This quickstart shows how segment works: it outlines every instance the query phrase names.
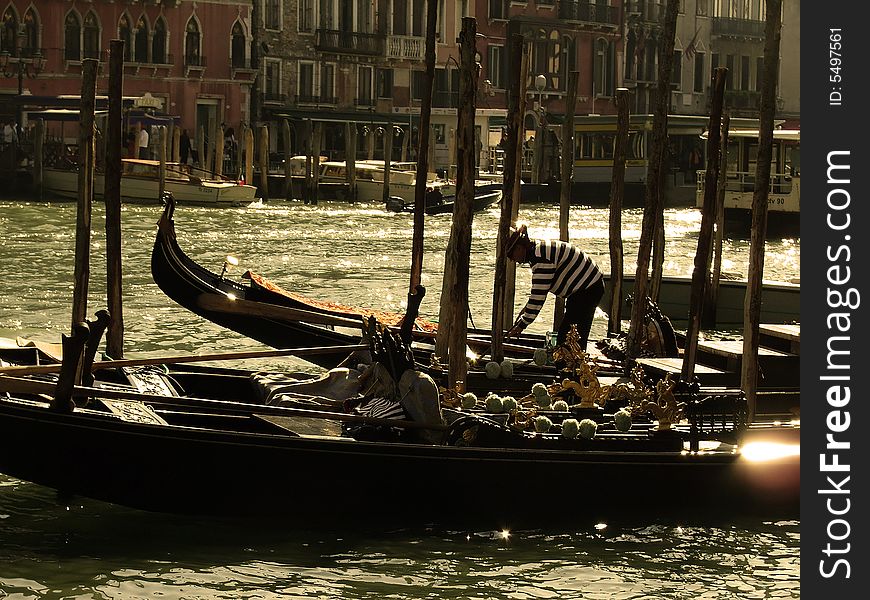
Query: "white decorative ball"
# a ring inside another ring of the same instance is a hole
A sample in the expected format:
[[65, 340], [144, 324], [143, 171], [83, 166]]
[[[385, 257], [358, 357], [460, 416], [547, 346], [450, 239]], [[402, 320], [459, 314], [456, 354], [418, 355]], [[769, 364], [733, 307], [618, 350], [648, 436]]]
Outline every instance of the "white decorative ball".
[[539, 433], [547, 433], [551, 428], [553, 424], [551, 420], [547, 416], [540, 415], [535, 418], [534, 423], [535, 430]]
[[553, 405], [553, 410], [561, 412], [568, 412], [568, 405], [566, 401], [562, 400], [557, 400]]
[[491, 361], [486, 364], [485, 369], [486, 374], [487, 378], [492, 379], [497, 379], [501, 374], [501, 366], [496, 361]]
[[548, 361], [548, 355], [546, 349], [540, 348], [534, 351], [533, 357], [533, 361], [535, 365], [540, 366], [545, 366]]
[[632, 422], [632, 418], [630, 412], [624, 409], [622, 409], [614, 414], [614, 422], [616, 429], [622, 432], [627, 432], [631, 428]]
[[547, 388], [543, 383], [538, 382], [533, 385], [531, 390], [535, 398], [539, 398], [550, 395]]
[[562, 436], [570, 439], [574, 439], [578, 436], [579, 432], [579, 423], [575, 418], [571, 418], [563, 420], [562, 425]]
[[461, 400], [461, 404], [462, 408], [467, 410], [473, 408], [476, 404], [478, 399], [474, 393], [469, 392], [462, 395]]
[[583, 419], [579, 424], [579, 432], [582, 437], [586, 439], [591, 439], [595, 436], [597, 429], [597, 424], [594, 420], [590, 419]]
[[518, 404], [515, 398], [511, 396], [507, 396], [502, 399], [502, 407], [504, 412], [508, 413], [518, 408]]
[[502, 412], [503, 408], [503, 399], [495, 394], [488, 396], [486, 401], [487, 411], [491, 413], [498, 413]]
[[514, 365], [510, 360], [505, 360], [501, 363], [500, 368], [501, 376], [507, 379], [512, 378], [514, 370]]
[[539, 408], [546, 409], [550, 409], [553, 399], [548, 395], [541, 396], [536, 396], [535, 400]]

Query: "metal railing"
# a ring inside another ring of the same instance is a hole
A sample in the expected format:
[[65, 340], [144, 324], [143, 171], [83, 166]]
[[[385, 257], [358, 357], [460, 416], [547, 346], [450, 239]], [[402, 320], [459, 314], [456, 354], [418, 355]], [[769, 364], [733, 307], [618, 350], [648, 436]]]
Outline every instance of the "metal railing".
[[635, 17], [644, 22], [659, 23], [662, 21], [665, 11], [665, 7], [664, 3], [654, 0], [629, 0], [625, 3], [626, 13], [630, 17]]
[[722, 36], [733, 36], [759, 39], [760, 40], [764, 38], [764, 30], [765, 22], [758, 20], [716, 17], [712, 21], [712, 34]]
[[319, 104], [334, 105], [338, 103], [338, 99], [336, 97], [322, 94], [298, 94], [294, 96], [294, 102], [297, 104]]
[[425, 51], [425, 38], [416, 36], [388, 36], [386, 42], [386, 57], [391, 58], [414, 60], [423, 60]]
[[206, 67], [206, 58], [203, 56], [189, 54], [185, 54], [184, 59], [184, 63], [186, 67]]
[[571, 21], [587, 22], [603, 24], [618, 25], [620, 21], [620, 7], [614, 6], [601, 5], [591, 2], [584, 2], [568, 0], [561, 0], [559, 7], [559, 18]]
[[385, 35], [376, 33], [368, 33], [323, 29], [317, 29], [315, 36], [315, 49], [321, 51], [341, 52], [354, 54], [384, 56]]

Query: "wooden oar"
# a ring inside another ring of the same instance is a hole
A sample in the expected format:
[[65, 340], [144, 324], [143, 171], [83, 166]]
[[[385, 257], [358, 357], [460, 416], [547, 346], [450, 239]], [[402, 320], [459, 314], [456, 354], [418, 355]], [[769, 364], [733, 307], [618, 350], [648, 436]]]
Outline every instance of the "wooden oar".
[[[446, 426], [439, 424], [427, 424], [404, 420], [397, 420], [326, 411], [295, 408], [189, 397], [181, 397], [147, 394], [131, 391], [75, 386], [73, 390], [73, 396], [137, 401], [150, 404], [177, 407], [191, 407], [212, 409], [225, 414], [243, 414], [252, 415], [256, 414], [306, 417], [376, 425], [415, 429], [446, 430]], [[53, 394], [57, 385], [53, 383], [24, 378], [0, 376], [0, 392], [6, 392], [24, 394]]]
[[[354, 351], [368, 349], [368, 345], [364, 344], [344, 345], [257, 351], [246, 351], [212, 354], [171, 356], [109, 361], [100, 361], [93, 363], [92, 370], [142, 366], [160, 364], [173, 364], [195, 362], [263, 358], [287, 356], [307, 356], [321, 354], [350, 353]], [[33, 365], [0, 367], [0, 375], [28, 375], [60, 372], [61, 364]]]
[[233, 299], [227, 296], [203, 293], [198, 296], [197, 303], [202, 308], [219, 312], [247, 316], [254, 316], [327, 325], [361, 328], [363, 323], [360, 318], [345, 317], [321, 313], [284, 306], [241, 299]]

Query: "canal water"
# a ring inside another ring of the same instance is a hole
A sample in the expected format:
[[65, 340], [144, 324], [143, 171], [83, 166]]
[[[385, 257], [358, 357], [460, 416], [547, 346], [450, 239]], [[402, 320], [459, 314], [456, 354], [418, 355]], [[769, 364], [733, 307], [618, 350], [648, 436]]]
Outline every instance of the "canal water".
[[[150, 514], [77, 498], [58, 498], [50, 490], [0, 475], [0, 598], [482, 598], [695, 599], [799, 598], [799, 522], [734, 521], [715, 514], [702, 521], [663, 520], [644, 510], [642, 498], [649, 490], [638, 490], [638, 511], [629, 523], [592, 523], [583, 519], [582, 504], [595, 501], [595, 482], [589, 482], [588, 495], [567, 506], [552, 495], [552, 481], [542, 486], [541, 503], [531, 511], [577, 511], [577, 526], [557, 531], [513, 531], [506, 537], [484, 525], [461, 530], [426, 528], [380, 530], [368, 522], [365, 531], [329, 531]], [[220, 272], [228, 253], [240, 260], [229, 276], [237, 279], [248, 268], [265, 275], [283, 287], [318, 299], [401, 312], [407, 295], [412, 215], [388, 213], [373, 205], [326, 203], [315, 206], [273, 201], [238, 209], [177, 208], [175, 219], [181, 248], [203, 265]], [[0, 337], [24, 336], [53, 342], [69, 329], [76, 216], [74, 205], [1, 201], [0, 206], [0, 260], [5, 276], [0, 291]], [[129, 357], [262, 349], [261, 345], [211, 324], [171, 303], [151, 280], [149, 258], [160, 207], [124, 205], [122, 213], [124, 276], [125, 346]], [[471, 317], [478, 327], [489, 326], [498, 211], [494, 209], [475, 215], [470, 276]], [[701, 216], [695, 209], [669, 209], [665, 274], [691, 275]], [[450, 216], [427, 217], [423, 282], [428, 291], [420, 313], [437, 319], [445, 249], [450, 231]], [[571, 239], [609, 271], [608, 210], [575, 206], [570, 215]], [[800, 276], [800, 244], [797, 238], [777, 238], [767, 242], [765, 278], [787, 282]], [[89, 314], [105, 306], [105, 213], [98, 204], [94, 209]], [[522, 205], [520, 215], [534, 237], [558, 237], [558, 209], [543, 205]], [[640, 209], [624, 211], [623, 228], [627, 272], [633, 272], [642, 215]], [[747, 236], [726, 241], [723, 271], [745, 277], [749, 243]], [[284, 358], [236, 364], [247, 367], [319, 371], [301, 360]], [[522, 306], [530, 283], [529, 269], [518, 269], [516, 306]], [[544, 332], [552, 327], [552, 298], [530, 331]], [[349, 508], [365, 518], [365, 500], [349, 492]], [[592, 335], [604, 333], [607, 317], [597, 316]], [[292, 477], [292, 465], [275, 477]], [[37, 444], [21, 451], [40, 452]]]

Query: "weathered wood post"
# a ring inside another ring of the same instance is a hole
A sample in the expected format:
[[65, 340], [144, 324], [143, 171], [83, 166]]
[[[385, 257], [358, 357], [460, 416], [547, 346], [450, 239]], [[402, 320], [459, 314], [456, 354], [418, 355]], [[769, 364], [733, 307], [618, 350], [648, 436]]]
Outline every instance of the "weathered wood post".
[[246, 185], [254, 185], [253, 177], [254, 167], [254, 137], [253, 128], [249, 127], [245, 129], [244, 139], [245, 155], [245, 166], [244, 178]]
[[215, 140], [214, 147], [214, 169], [215, 177], [218, 179], [222, 178], [223, 174], [224, 152], [224, 129], [223, 124], [216, 122], [216, 125], [214, 133]]
[[282, 122], [283, 152], [284, 156], [284, 176], [285, 186], [284, 195], [285, 199], [289, 200], [293, 198], [292, 181], [292, 164], [291, 159], [292, 153], [290, 143], [291, 130], [289, 120], [285, 118]]
[[124, 327], [122, 293], [122, 280], [121, 185], [122, 164], [121, 153], [123, 145], [122, 118], [123, 61], [124, 49], [124, 40], [111, 40], [110, 44], [108, 118], [106, 130], [107, 146], [104, 186], [104, 198], [106, 214], [107, 304], [111, 317], [106, 338], [106, 352], [112, 359], [121, 359], [124, 355]]
[[744, 309], [744, 340], [741, 379], [741, 387], [747, 396], [750, 422], [755, 414], [758, 379], [758, 359], [762, 280], [764, 265], [764, 249], [767, 225], [768, 199], [770, 186], [774, 120], [776, 108], [776, 91], [780, 53], [782, 0], [766, 0], [766, 13], [763, 72], [761, 98], [759, 142], [752, 207], [752, 228], [750, 238], [750, 257]]
[[509, 38], [508, 56], [509, 74], [508, 89], [507, 136], [505, 144], [502, 190], [501, 211], [496, 246], [496, 257], [493, 290], [492, 321], [491, 333], [492, 339], [491, 355], [493, 360], [501, 362], [504, 358], [503, 349], [503, 338], [506, 328], [506, 322], [512, 315], [512, 298], [510, 312], [506, 300], [508, 266], [513, 264], [508, 262], [504, 249], [505, 241], [514, 218], [514, 205], [519, 203], [515, 195], [515, 181], [518, 177], [518, 160], [517, 155], [521, 149], [520, 137], [522, 124], [521, 99], [521, 81], [523, 77], [522, 69], [524, 50], [524, 43], [522, 35], [514, 34]]
[[610, 274], [610, 294], [608, 322], [608, 335], [619, 335], [621, 331], [623, 272], [624, 263], [623, 258], [622, 221], [621, 217], [624, 194], [625, 159], [629, 128], [629, 89], [619, 87], [616, 91], [617, 123], [610, 197], [609, 230]]
[[158, 185], [159, 193], [159, 199], [161, 202], [166, 188], [166, 180], [167, 138], [167, 130], [166, 126], [160, 126], [157, 128], [159, 136], [157, 152], [158, 150], [158, 159], [159, 163], [158, 172], [159, 181]]
[[439, 330], [436, 342], [436, 354], [442, 357], [447, 355], [449, 367], [448, 384], [451, 389], [458, 388], [464, 392], [468, 365], [466, 355], [469, 273], [473, 211], [475, 164], [475, 104], [478, 81], [478, 74], [475, 63], [476, 43], [476, 20], [472, 17], [463, 17], [460, 37], [460, 89], [457, 130], [458, 138], [457, 191], [450, 237], [447, 246], [439, 316]]
[[[421, 283], [422, 267], [424, 255], [424, 234], [425, 212], [426, 180], [430, 169], [434, 163], [434, 139], [431, 134], [431, 112], [434, 83], [436, 52], [436, 38], [438, 2], [428, 1], [427, 5], [425, 59], [420, 120], [418, 128], [418, 142], [415, 181], [413, 231], [410, 275], [409, 296], [409, 307], [411, 303], [411, 296], [416, 293], [417, 288]], [[410, 137], [410, 127], [406, 137]]]
[[[670, 93], [657, 93], [652, 133], [652, 148], [647, 177], [645, 195], [645, 203], [639, 247], [630, 325], [627, 343], [628, 356], [635, 357], [639, 356], [646, 301], [649, 291], [648, 281], [649, 275], [650, 255], [653, 237], [658, 219], [663, 219], [663, 204], [661, 194], [661, 180], [660, 173], [663, 166], [663, 158], [667, 143], [667, 118], [670, 101]], [[660, 61], [657, 90], [669, 90], [672, 66], [677, 14], [679, 0], [667, 0], [663, 33], [661, 39]]]
[[78, 143], [78, 196], [76, 230], [73, 302], [71, 328], [75, 329], [77, 323], [85, 321], [87, 313], [87, 303], [90, 268], [89, 254], [90, 250], [92, 206], [94, 178], [95, 132], [94, 115], [95, 111], [96, 79], [99, 60], [87, 58], [82, 61], [82, 78], [80, 108], [80, 123]]
[[180, 142], [181, 128], [177, 126], [172, 126], [172, 142], [171, 161], [175, 163], [180, 163]]
[[323, 123], [320, 121], [315, 121], [313, 128], [312, 151], [312, 177], [311, 179], [312, 185], [309, 202], [314, 205], [318, 204], [319, 196], [320, 164], [320, 157], [321, 151]]
[[269, 173], [269, 137], [268, 126], [264, 124], [260, 126], [259, 145], [259, 157], [260, 179], [260, 189], [263, 202], [267, 201], [269, 197], [268, 177]]
[[43, 187], [44, 159], [45, 123], [43, 119], [38, 119], [34, 131], [34, 167], [33, 171], [34, 189], [40, 200], [43, 199], [44, 188]]
[[689, 316], [681, 377], [684, 382], [693, 381], [700, 326], [700, 319], [703, 309], [702, 304], [706, 294], [706, 289], [709, 282], [709, 269], [713, 226], [715, 219], [715, 206], [717, 197], [720, 145], [721, 120], [727, 69], [720, 67], [714, 71], [712, 104], [708, 129], [707, 154], [707, 166], [705, 178], [705, 191], [702, 212], [702, 218], [694, 264], [689, 306]]
[[355, 166], [357, 142], [357, 124], [349, 121], [346, 125], [346, 147], [345, 160], [346, 180], [348, 187], [348, 200], [352, 202], [356, 200], [357, 195], [356, 190], [356, 171]]
[[717, 186], [717, 198], [715, 208], [715, 227], [712, 244], [713, 263], [711, 273], [711, 279], [704, 305], [702, 321], [702, 326], [706, 328], [715, 328], [721, 272], [724, 232], [724, 200], [727, 177], [728, 145], [730, 125], [730, 115], [726, 112], [722, 117], [720, 155], [720, 163]]
[[[579, 79], [579, 71], [572, 71], [569, 75], [568, 82], [565, 118], [561, 127], [562, 139], [562, 145], [560, 183], [560, 213], [559, 220], [560, 240], [567, 242], [570, 241], [569, 226], [572, 180], [574, 164], [574, 117], [576, 105], [577, 86]], [[553, 331], [557, 330], [564, 316], [565, 300], [558, 296], [554, 312]]]
[[312, 174], [313, 152], [313, 137], [314, 133], [311, 119], [306, 119], [305, 136], [305, 171], [304, 186], [302, 196], [303, 201], [306, 205], [312, 201]]
[[393, 133], [393, 128], [392, 124], [386, 124], [383, 129], [384, 177], [382, 199], [385, 206], [390, 196], [391, 163], [392, 159]]

